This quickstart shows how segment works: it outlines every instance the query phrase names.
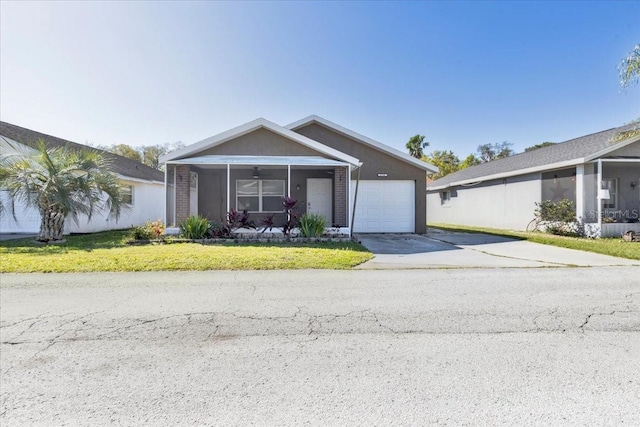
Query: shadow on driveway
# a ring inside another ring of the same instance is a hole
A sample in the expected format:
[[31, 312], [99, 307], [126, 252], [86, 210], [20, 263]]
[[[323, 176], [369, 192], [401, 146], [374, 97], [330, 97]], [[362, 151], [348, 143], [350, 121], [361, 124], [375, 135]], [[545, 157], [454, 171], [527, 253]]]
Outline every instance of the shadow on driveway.
[[355, 236], [361, 244], [374, 254], [387, 254], [400, 255], [426, 253], [454, 250], [459, 250], [461, 249], [444, 241], [440, 241], [428, 238], [422, 235], [412, 234], [401, 234], [390, 233], [386, 234], [360, 234]]

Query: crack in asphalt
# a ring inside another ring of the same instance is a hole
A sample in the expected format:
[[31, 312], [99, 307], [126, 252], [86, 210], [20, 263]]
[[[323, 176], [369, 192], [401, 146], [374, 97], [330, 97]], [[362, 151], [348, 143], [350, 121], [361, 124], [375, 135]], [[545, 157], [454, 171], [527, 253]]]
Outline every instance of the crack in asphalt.
[[[357, 310], [339, 314], [310, 314], [305, 306], [298, 306], [292, 315], [278, 316], [243, 315], [236, 313], [207, 311], [165, 316], [149, 319], [134, 319], [130, 324], [114, 327], [93, 325], [86, 319], [103, 312], [92, 313], [77, 317], [68, 318], [70, 313], [52, 316], [39, 316], [1, 325], [0, 332], [30, 322], [26, 327], [11, 338], [0, 341], [2, 345], [47, 344], [33, 354], [30, 359], [35, 358], [59, 342], [128, 339], [128, 333], [163, 332], [162, 336], [155, 336], [150, 339], [168, 338], [178, 336], [189, 337], [195, 335], [181, 332], [190, 326], [205, 326], [211, 329], [204, 336], [205, 341], [221, 338], [270, 336], [277, 335], [288, 337], [305, 336], [321, 336], [338, 334], [385, 333], [396, 335], [422, 334], [435, 335], [501, 334], [518, 333], [563, 333], [569, 331], [583, 332], [597, 330], [587, 327], [595, 316], [614, 316], [625, 313], [640, 313], [630, 308], [588, 312], [580, 323], [571, 327], [563, 327], [563, 322], [580, 314], [566, 313], [561, 320], [558, 307], [530, 316], [521, 315], [516, 318], [523, 324], [530, 323], [532, 328], [519, 327], [491, 330], [463, 330], [470, 324], [459, 320], [491, 317], [499, 319], [501, 324], [507, 319], [516, 317], [492, 312], [468, 313], [457, 313], [453, 316], [440, 313], [431, 318], [427, 324], [401, 328], [392, 327], [393, 318], [386, 319], [371, 309]], [[36, 330], [38, 324], [56, 317], [66, 319], [47, 332], [56, 331], [52, 338], [28, 340], [25, 334], [43, 332]], [[445, 319], [445, 328], [441, 331], [432, 330], [439, 318]], [[640, 326], [640, 322], [622, 330], [636, 332]], [[551, 320], [555, 325], [543, 326], [541, 322], [542, 317]], [[92, 336], [91, 331], [104, 330]], [[462, 324], [462, 328], [456, 328], [455, 324]], [[145, 328], [152, 325], [150, 331]]]

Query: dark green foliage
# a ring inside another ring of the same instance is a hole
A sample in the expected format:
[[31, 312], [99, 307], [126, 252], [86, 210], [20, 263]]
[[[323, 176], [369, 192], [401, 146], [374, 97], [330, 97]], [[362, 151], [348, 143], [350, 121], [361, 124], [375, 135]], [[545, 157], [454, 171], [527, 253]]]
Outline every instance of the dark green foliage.
[[300, 228], [301, 234], [305, 237], [318, 237], [323, 235], [325, 231], [325, 220], [324, 216], [317, 214], [310, 214], [306, 213], [301, 216], [300, 221]]
[[546, 141], [548, 142], [545, 142], [538, 144], [525, 148], [525, 152], [529, 152], [537, 149], [542, 148], [549, 146], [556, 145], [557, 143]]
[[549, 200], [547, 200], [536, 204], [535, 216], [543, 221], [548, 221], [571, 222], [576, 221], [575, 208], [573, 202], [567, 199], [563, 199], [555, 203]]
[[207, 219], [199, 216], [195, 215], [190, 217], [179, 225], [180, 231], [181, 236], [187, 239], [201, 239], [205, 238], [209, 229], [209, 223]]
[[572, 236], [580, 236], [584, 235], [584, 225], [576, 219], [574, 203], [567, 199], [563, 199], [555, 203], [549, 200], [536, 204], [535, 216], [538, 221], [544, 224], [544, 230], [548, 233], [557, 235]]

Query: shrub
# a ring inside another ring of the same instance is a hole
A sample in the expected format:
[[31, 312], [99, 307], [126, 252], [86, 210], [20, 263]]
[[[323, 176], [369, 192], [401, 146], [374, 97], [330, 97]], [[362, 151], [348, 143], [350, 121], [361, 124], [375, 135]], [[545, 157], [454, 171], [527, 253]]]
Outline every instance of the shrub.
[[300, 221], [300, 228], [301, 234], [305, 237], [317, 237], [323, 235], [325, 231], [325, 217], [321, 215], [317, 214], [310, 214], [306, 213], [301, 216]]
[[217, 221], [210, 221], [209, 224], [208, 229], [205, 236], [207, 238], [229, 238], [231, 235], [231, 231], [228, 227], [221, 223]]
[[135, 240], [149, 240], [156, 239], [162, 236], [165, 231], [165, 227], [161, 220], [157, 220], [152, 222], [150, 220], [141, 226], [133, 226], [131, 229], [131, 237]]
[[535, 217], [544, 224], [544, 230], [548, 233], [556, 235], [571, 236], [576, 237], [585, 235], [584, 225], [576, 219], [574, 203], [567, 199], [563, 199], [555, 202], [548, 200], [536, 204]]
[[549, 200], [547, 200], [536, 204], [535, 216], [543, 221], [562, 222], [572, 222], [576, 221], [575, 208], [573, 202], [567, 199], [563, 199], [555, 203]]
[[180, 231], [181, 236], [188, 239], [201, 239], [205, 238], [209, 229], [209, 223], [207, 219], [199, 216], [195, 215], [190, 217], [179, 225]]

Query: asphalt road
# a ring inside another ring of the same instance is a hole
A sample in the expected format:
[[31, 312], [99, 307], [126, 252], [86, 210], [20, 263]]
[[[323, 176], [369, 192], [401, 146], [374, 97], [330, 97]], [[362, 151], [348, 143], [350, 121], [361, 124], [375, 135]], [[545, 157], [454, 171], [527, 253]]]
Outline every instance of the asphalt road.
[[588, 268], [484, 269], [409, 271], [338, 271], [219, 272], [47, 275], [0, 275], [0, 426], [22, 425], [451, 425], [640, 425], [640, 269], [634, 267]]

